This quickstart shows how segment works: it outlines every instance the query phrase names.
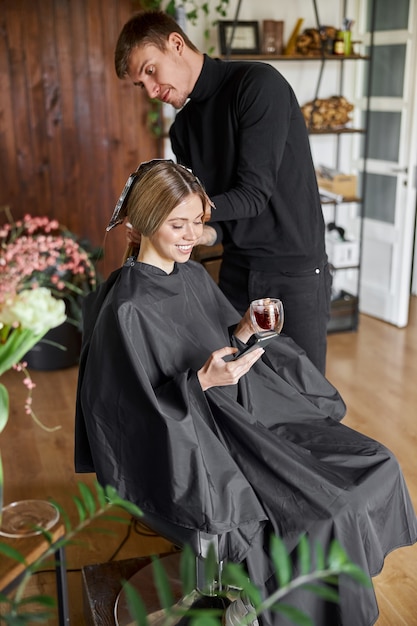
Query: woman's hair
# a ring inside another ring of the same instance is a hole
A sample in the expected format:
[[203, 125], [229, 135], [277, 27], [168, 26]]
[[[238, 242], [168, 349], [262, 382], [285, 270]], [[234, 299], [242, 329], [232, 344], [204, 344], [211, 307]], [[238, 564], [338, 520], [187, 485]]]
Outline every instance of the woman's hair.
[[[128, 197], [126, 209], [126, 216], [132, 227], [146, 237], [150, 237], [157, 231], [173, 210], [191, 194], [195, 194], [200, 197], [204, 214], [203, 222], [210, 220], [212, 202], [211, 202], [198, 178], [188, 169], [169, 160], [157, 160], [144, 163], [137, 171], [138, 175]], [[135, 253], [134, 248], [130, 247], [126, 253], [126, 258]]]
[[194, 51], [198, 53], [198, 50], [174, 19], [167, 14], [161, 11], [147, 11], [135, 14], [127, 21], [119, 35], [115, 50], [115, 67], [116, 73], [119, 78], [124, 79], [128, 72], [130, 55], [133, 49], [137, 47], [142, 47], [146, 45], [153, 45], [163, 52], [165, 52], [170, 34], [174, 32], [180, 34], [187, 46]]

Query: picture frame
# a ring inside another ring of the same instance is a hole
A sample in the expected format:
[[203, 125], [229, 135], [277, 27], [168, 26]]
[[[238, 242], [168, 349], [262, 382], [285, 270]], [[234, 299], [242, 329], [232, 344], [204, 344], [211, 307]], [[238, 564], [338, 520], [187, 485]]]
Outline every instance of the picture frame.
[[[232, 54], [235, 55], [253, 55], [260, 54], [260, 45], [259, 26], [257, 21], [238, 21], [236, 22], [224, 20], [218, 22], [220, 50], [222, 55]], [[232, 46], [228, 45], [233, 32], [233, 37]]]

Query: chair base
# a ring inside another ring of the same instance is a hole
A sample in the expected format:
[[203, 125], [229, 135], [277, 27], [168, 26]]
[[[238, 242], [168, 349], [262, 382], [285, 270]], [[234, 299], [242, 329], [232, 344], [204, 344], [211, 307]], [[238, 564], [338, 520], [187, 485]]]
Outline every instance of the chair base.
[[[161, 609], [157, 590], [154, 582], [152, 565], [147, 565], [136, 573], [129, 579], [129, 583], [139, 594], [146, 608], [149, 626], [160, 626], [169, 624], [171, 626], [187, 626], [189, 621], [186, 615], [174, 617], [168, 623], [165, 611]], [[231, 601], [227, 598], [216, 596], [206, 596], [196, 590], [187, 596], [182, 596], [182, 586], [179, 572], [181, 555], [180, 553], [163, 557], [161, 561], [168, 578], [176, 605], [180, 608], [186, 610], [190, 608], [215, 608], [225, 612]], [[128, 608], [127, 598], [123, 588], [118, 595], [115, 603], [114, 614], [116, 626], [135, 626]]]

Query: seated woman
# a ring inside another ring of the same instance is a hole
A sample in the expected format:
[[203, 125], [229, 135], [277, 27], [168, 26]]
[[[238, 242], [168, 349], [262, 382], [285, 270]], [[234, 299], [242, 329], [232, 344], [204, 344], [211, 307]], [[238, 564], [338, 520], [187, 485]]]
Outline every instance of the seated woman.
[[[145, 511], [183, 527], [220, 535], [221, 558], [245, 563], [252, 581], [267, 595], [276, 585], [268, 556], [270, 533], [278, 534], [292, 551], [303, 532], [326, 551], [331, 540], [337, 539], [353, 561], [372, 577], [382, 569], [385, 555], [395, 548], [416, 542], [416, 519], [404, 479], [394, 455], [381, 444], [339, 423], [346, 409], [337, 391], [288, 337], [279, 336], [267, 346], [232, 361], [223, 359], [247, 342], [253, 331], [248, 313], [241, 318], [202, 266], [188, 259], [210, 214], [210, 202], [198, 180], [190, 171], [170, 161], [157, 160], [142, 165], [129, 180], [110, 227], [126, 218], [142, 235], [139, 254], [131, 257], [85, 302], [85, 325], [77, 398], [76, 433], [76, 471], [96, 473], [101, 485], [110, 484]], [[309, 591], [298, 591], [287, 601], [308, 613], [317, 625], [369, 626], [378, 618], [378, 608], [373, 590], [341, 580], [339, 605], [329, 605]], [[263, 623], [287, 624], [283, 618], [275, 615], [263, 617]]]

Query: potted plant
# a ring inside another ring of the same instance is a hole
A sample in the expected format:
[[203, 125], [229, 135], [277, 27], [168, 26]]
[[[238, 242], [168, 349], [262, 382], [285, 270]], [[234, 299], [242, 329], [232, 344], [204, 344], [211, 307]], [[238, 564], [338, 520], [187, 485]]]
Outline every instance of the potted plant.
[[[20, 363], [25, 354], [29, 350], [53, 327], [61, 325], [66, 320], [64, 303], [54, 298], [49, 290], [43, 287], [18, 291], [15, 285], [10, 285], [3, 280], [8, 266], [4, 264], [4, 259], [1, 255], [0, 260], [0, 377], [11, 368], [25, 369], [25, 365]], [[7, 388], [0, 381], [0, 434], [7, 422], [9, 413], [9, 398]], [[31, 414], [31, 393], [33, 385], [28, 374], [25, 379], [25, 383], [29, 389], [29, 397], [26, 402], [26, 406]], [[0, 455], [0, 522], [3, 503], [3, 473]]]
[[101, 257], [101, 248], [91, 250], [87, 243], [81, 241], [65, 227], [59, 224], [57, 220], [46, 217], [36, 217], [26, 214], [22, 219], [14, 221], [8, 208], [4, 209], [8, 220], [0, 229], [0, 259], [1, 281], [0, 294], [15, 293], [41, 287], [48, 289], [53, 297], [64, 302], [67, 318], [66, 322], [51, 331], [42, 342], [37, 344], [25, 358], [29, 366], [35, 369], [53, 369], [72, 366], [77, 362], [81, 343], [81, 307], [84, 296], [96, 288], [97, 276], [94, 262]]
[[[197, 0], [140, 0], [140, 7], [146, 10], [164, 10], [169, 14], [177, 18], [179, 12], [183, 11], [185, 13], [185, 17], [194, 25], [196, 24], [200, 15], [208, 16], [210, 12], [210, 3], [204, 1], [200, 2]], [[214, 7], [216, 14], [220, 17], [226, 17], [230, 0], [219, 0]]]

